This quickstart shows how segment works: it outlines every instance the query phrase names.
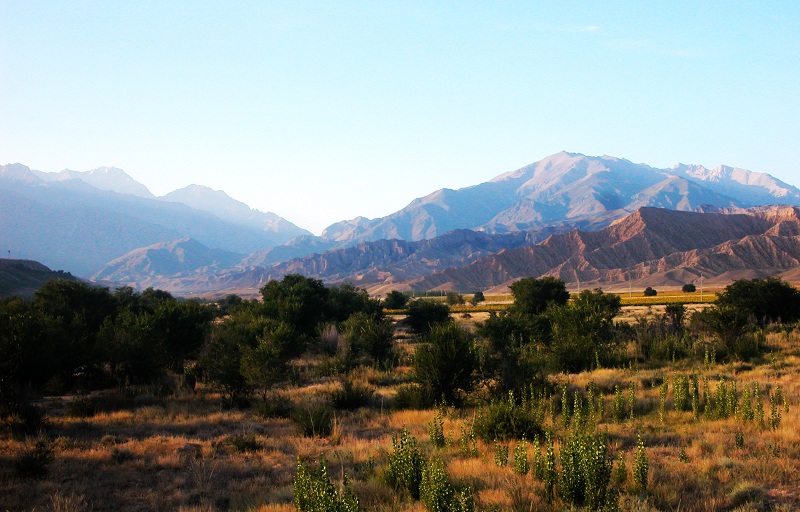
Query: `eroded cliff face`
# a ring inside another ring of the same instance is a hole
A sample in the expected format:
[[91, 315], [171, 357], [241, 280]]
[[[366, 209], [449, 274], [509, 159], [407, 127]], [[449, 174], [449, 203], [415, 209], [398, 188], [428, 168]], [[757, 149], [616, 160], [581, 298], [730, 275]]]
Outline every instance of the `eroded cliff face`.
[[413, 289], [445, 288], [461, 290], [490, 289], [524, 277], [556, 276], [571, 284], [579, 282], [588, 286], [616, 284], [632, 281], [660, 284], [678, 285], [700, 277], [711, 278], [728, 275], [754, 276], [773, 275], [794, 270], [800, 263], [800, 209], [792, 206], [772, 206], [747, 209], [714, 209], [714, 213], [684, 212], [652, 208], [643, 208], [598, 232], [572, 232], [552, 236], [538, 245], [522, 247], [482, 258], [461, 269], [448, 269], [407, 283]]

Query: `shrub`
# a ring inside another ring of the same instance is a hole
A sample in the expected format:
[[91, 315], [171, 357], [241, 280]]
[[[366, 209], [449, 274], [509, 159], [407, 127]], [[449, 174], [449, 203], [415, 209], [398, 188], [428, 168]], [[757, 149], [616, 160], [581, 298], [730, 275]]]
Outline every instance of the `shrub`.
[[435, 459], [424, 469], [420, 489], [420, 498], [429, 512], [471, 512], [475, 509], [471, 489], [467, 489], [457, 494], [450, 482], [442, 460]]
[[508, 399], [494, 402], [480, 409], [475, 420], [474, 427], [475, 435], [486, 442], [491, 442], [495, 440], [502, 440], [532, 438], [542, 432], [528, 401], [523, 404], [516, 403], [513, 393], [509, 393]]
[[682, 290], [683, 293], [692, 293], [696, 292], [696, 287], [693, 283], [688, 283], [683, 285]]
[[292, 414], [292, 418], [299, 427], [302, 434], [307, 437], [324, 437], [331, 434], [333, 427], [333, 416], [331, 408], [329, 404], [322, 400], [314, 399], [296, 407]]
[[336, 489], [329, 477], [325, 460], [321, 460], [317, 468], [310, 468], [298, 457], [297, 470], [293, 483], [294, 493], [293, 503], [299, 512], [357, 512], [359, 508], [359, 500], [350, 487], [348, 479], [345, 474], [341, 492]]
[[718, 295], [717, 305], [721, 307], [730, 307], [742, 312], [746, 316], [752, 316], [761, 328], [769, 323], [778, 322], [791, 323], [800, 319], [800, 292], [789, 284], [782, 281], [778, 278], [770, 278], [766, 279], [739, 280], [727, 286], [723, 292]]
[[599, 510], [611, 504], [614, 496], [608, 491], [612, 475], [613, 463], [608, 459], [605, 435], [583, 435], [575, 432], [563, 445], [560, 452], [561, 470], [559, 481], [559, 492], [563, 500], [571, 505], [581, 506], [585, 505], [591, 510]]
[[44, 437], [41, 437], [37, 439], [13, 460], [13, 466], [17, 475], [22, 478], [42, 478], [47, 474], [48, 466], [54, 458], [53, 451], [53, 446], [50, 440]]
[[634, 481], [638, 488], [646, 491], [648, 483], [648, 473], [649, 467], [647, 455], [642, 441], [641, 436], [637, 436], [637, 448], [633, 464], [633, 475]]
[[533, 278], [524, 278], [517, 281], [510, 285], [511, 292], [514, 298], [514, 303], [511, 309], [515, 312], [525, 316], [530, 316], [537, 315], [543, 312], [550, 304], [565, 305], [569, 298], [569, 292], [567, 292], [565, 284], [563, 280], [548, 276], [539, 279]]
[[423, 389], [419, 384], [414, 383], [398, 385], [396, 394], [392, 402], [393, 409], [424, 409], [430, 407], [435, 403], [435, 399], [427, 393]]
[[472, 298], [469, 302], [474, 306], [475, 306], [481, 302], [485, 302], [485, 297], [482, 291], [478, 291], [474, 293]]
[[226, 444], [234, 448], [237, 452], [242, 453], [256, 452], [261, 450], [262, 446], [256, 439], [254, 434], [245, 435], [243, 434], [230, 435], [225, 440], [225, 444]]
[[363, 312], [357, 312], [349, 317], [343, 324], [342, 329], [344, 338], [356, 355], [365, 356], [380, 362], [386, 360], [391, 356], [393, 327], [389, 319], [378, 319], [373, 315]]
[[417, 379], [427, 394], [442, 400], [449, 404], [457, 402], [462, 394], [470, 391], [474, 382], [473, 372], [477, 368], [478, 362], [471, 335], [456, 324], [452, 322], [434, 326], [423, 339], [424, 343], [416, 349], [414, 359], [414, 368]]
[[414, 499], [420, 499], [420, 487], [424, 465], [422, 456], [417, 446], [416, 438], [410, 435], [407, 429], [403, 428], [399, 437], [392, 436], [392, 451], [388, 457], [388, 467], [385, 475], [387, 483], [397, 492], [409, 494]]
[[341, 383], [341, 387], [331, 393], [331, 399], [335, 408], [347, 410], [353, 410], [368, 405], [374, 394], [374, 389], [368, 385], [349, 379], [343, 379]]
[[407, 320], [413, 332], [420, 335], [427, 335], [435, 325], [446, 323], [450, 321], [450, 311], [447, 305], [441, 302], [423, 299], [413, 301], [409, 304]]
[[446, 439], [444, 434], [443, 419], [440, 413], [437, 413], [428, 424], [430, 440], [432, 445], [437, 448], [443, 448], [446, 444]]
[[528, 459], [527, 443], [524, 438], [518, 442], [514, 450], [514, 462], [513, 469], [515, 473], [522, 475], [526, 475], [530, 470]]
[[403, 309], [406, 305], [408, 301], [408, 297], [402, 293], [396, 290], [391, 290], [393, 291], [389, 292], [384, 300], [383, 305], [384, 308], [390, 310], [398, 310]]
[[657, 292], [658, 291], [653, 288], [648, 286], [644, 291], [643, 293], [645, 297], [650, 297], [657, 296]]

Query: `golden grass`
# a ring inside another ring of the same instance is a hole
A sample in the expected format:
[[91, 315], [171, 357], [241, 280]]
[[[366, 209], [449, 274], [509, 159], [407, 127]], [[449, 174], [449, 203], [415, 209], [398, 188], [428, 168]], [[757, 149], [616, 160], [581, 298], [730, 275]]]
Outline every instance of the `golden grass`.
[[[392, 411], [377, 405], [352, 412], [336, 412], [336, 435], [326, 438], [304, 438], [290, 419], [263, 419], [251, 412], [221, 410], [218, 396], [210, 395], [163, 399], [155, 405], [137, 406], [84, 418], [69, 416], [56, 400], [47, 414], [47, 434], [54, 449], [54, 459], [43, 479], [21, 479], [14, 473], [13, 462], [32, 442], [14, 434], [10, 418], [0, 423], [0, 510], [64, 510], [123, 511], [175, 510], [199, 512], [222, 510], [263, 511], [292, 511], [292, 481], [298, 456], [314, 460], [326, 457], [331, 476], [338, 483], [346, 471], [365, 510], [392, 511], [425, 510], [423, 505], [398, 496], [381, 480], [393, 436], [405, 427], [413, 434], [426, 457], [436, 456], [444, 460], [450, 477], [457, 486], [472, 485], [479, 506], [511, 510], [566, 510], [563, 502], [547, 503], [542, 483], [494, 464], [494, 446], [479, 441], [477, 458], [461, 453], [458, 441], [463, 427], [473, 421], [474, 409], [444, 411], [444, 429], [448, 444], [438, 450], [431, 445], [427, 425], [439, 410]], [[767, 335], [768, 344], [779, 349], [747, 364], [718, 364], [705, 369], [701, 362], [644, 369], [606, 369], [553, 377], [554, 382], [568, 382], [570, 391], [582, 390], [594, 381], [605, 403], [605, 413], [596, 428], [609, 436], [609, 455], [616, 461], [621, 453], [630, 474], [637, 434], [643, 438], [650, 465], [648, 490], [644, 494], [633, 489], [632, 477], [622, 484], [620, 510], [800, 510], [800, 366], [800, 333], [795, 330]], [[771, 409], [766, 395], [781, 386], [790, 407], [775, 431], [738, 419], [694, 419], [691, 412], [674, 412], [671, 387], [663, 424], [659, 417], [659, 381], [689, 373], [708, 379], [712, 392], [719, 377], [736, 380], [739, 391], [758, 381], [767, 420]], [[408, 379], [408, 366], [394, 373], [365, 368], [354, 370], [349, 377], [376, 386], [378, 396], [389, 396]], [[613, 424], [611, 415], [614, 385], [627, 392], [628, 381], [636, 384], [636, 410], [635, 419]], [[335, 379], [321, 378], [309, 385], [282, 390], [282, 394], [300, 402], [338, 387]], [[259, 448], [241, 453], [228, 442], [234, 436], [253, 436]], [[557, 417], [547, 416], [544, 426], [560, 438], [568, 434]], [[200, 458], [183, 456], [180, 449], [191, 442], [200, 446]], [[736, 431], [742, 432], [744, 446], [736, 447]], [[529, 444], [529, 458], [533, 460], [533, 446]]]

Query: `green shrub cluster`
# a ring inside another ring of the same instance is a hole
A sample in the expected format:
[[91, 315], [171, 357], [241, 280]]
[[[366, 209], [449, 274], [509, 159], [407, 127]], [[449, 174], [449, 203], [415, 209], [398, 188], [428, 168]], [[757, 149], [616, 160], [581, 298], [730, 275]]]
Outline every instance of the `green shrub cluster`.
[[357, 512], [359, 508], [359, 500], [350, 487], [348, 479], [345, 474], [341, 491], [336, 489], [329, 476], [325, 459], [321, 460], [317, 468], [309, 468], [302, 459], [298, 458], [297, 467], [293, 488], [293, 502], [298, 511], [303, 512]]

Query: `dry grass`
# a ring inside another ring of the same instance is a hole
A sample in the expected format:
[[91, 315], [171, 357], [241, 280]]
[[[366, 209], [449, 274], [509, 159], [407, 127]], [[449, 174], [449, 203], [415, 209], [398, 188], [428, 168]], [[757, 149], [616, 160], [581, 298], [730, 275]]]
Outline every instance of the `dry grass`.
[[[43, 479], [18, 478], [12, 463], [32, 442], [15, 435], [8, 418], [0, 426], [0, 509], [20, 511], [212, 511], [219, 510], [292, 511], [292, 483], [297, 457], [327, 458], [330, 474], [338, 481], [347, 472], [365, 510], [392, 511], [424, 510], [422, 504], [398, 497], [382, 480], [392, 436], [405, 427], [416, 437], [425, 456], [441, 456], [455, 485], [473, 487], [479, 507], [507, 510], [542, 510], [565, 509], [563, 502], [547, 503], [542, 483], [494, 464], [494, 446], [479, 442], [477, 458], [461, 452], [459, 444], [462, 428], [472, 421], [474, 409], [444, 411], [445, 448], [435, 449], [429, 441], [428, 424], [437, 410], [392, 411], [378, 403], [354, 412], [337, 412], [335, 434], [327, 438], [302, 438], [291, 419], [262, 419], [249, 411], [223, 411], [216, 395], [167, 398], [153, 404], [100, 413], [88, 418], [70, 416], [57, 400], [48, 409], [46, 434], [52, 444], [54, 459]], [[553, 377], [558, 382], [568, 381], [570, 390], [581, 390], [594, 381], [605, 402], [605, 414], [596, 428], [608, 434], [610, 455], [615, 461], [621, 453], [630, 473], [637, 433], [643, 437], [650, 465], [649, 486], [645, 493], [634, 490], [631, 477], [621, 487], [620, 510], [800, 510], [800, 354], [800, 332], [771, 333], [766, 341], [778, 350], [750, 363], [703, 366], [701, 362], [648, 369], [610, 369]], [[659, 381], [689, 372], [708, 379], [712, 390], [719, 377], [735, 380], [740, 391], [758, 381], [767, 418], [771, 410], [765, 394], [781, 386], [790, 407], [774, 431], [737, 419], [694, 419], [691, 412], [675, 412], [671, 390], [663, 424], [659, 417]], [[376, 396], [389, 398], [398, 385], [409, 381], [407, 366], [393, 373], [370, 368], [356, 369], [348, 376], [376, 387]], [[611, 415], [614, 385], [626, 390], [629, 381], [636, 384], [635, 419], [613, 424]], [[297, 402], [336, 388], [336, 381], [322, 378], [308, 385], [282, 391]], [[559, 437], [568, 434], [557, 417], [546, 416], [545, 426]], [[254, 440], [255, 444], [242, 450], [233, 447], [232, 435]], [[199, 457], [188, 456], [180, 449], [191, 443], [199, 446]], [[736, 447], [736, 431], [742, 431], [743, 445]]]

